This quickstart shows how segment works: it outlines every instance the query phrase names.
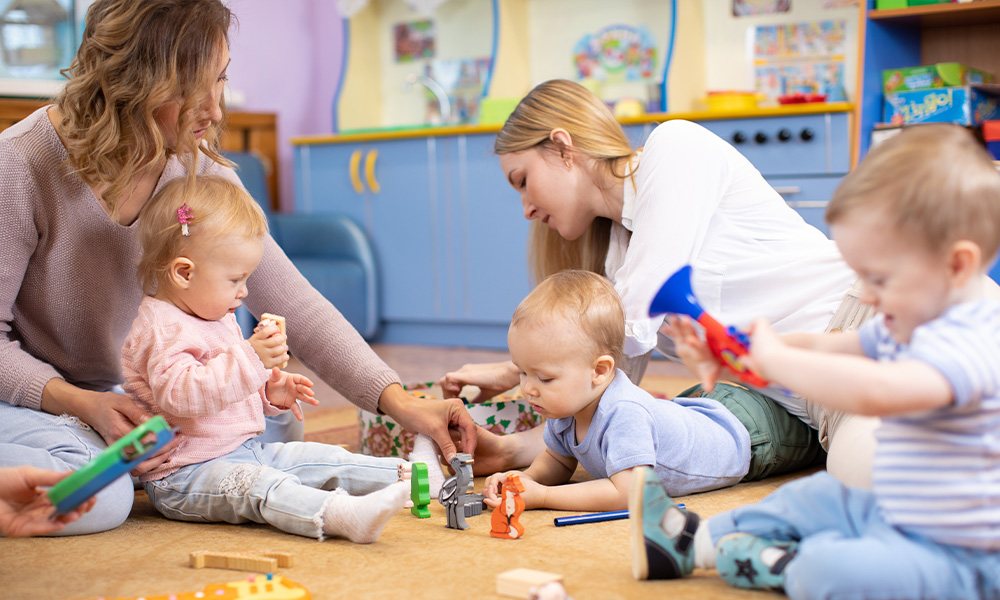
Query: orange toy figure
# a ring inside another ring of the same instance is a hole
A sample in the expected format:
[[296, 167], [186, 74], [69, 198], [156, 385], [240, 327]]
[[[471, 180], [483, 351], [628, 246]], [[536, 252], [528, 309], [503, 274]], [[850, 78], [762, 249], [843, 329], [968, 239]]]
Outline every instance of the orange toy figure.
[[496, 538], [517, 539], [523, 536], [524, 528], [519, 522], [519, 517], [525, 509], [525, 503], [520, 493], [526, 491], [520, 480], [519, 475], [511, 474], [506, 477], [503, 487], [503, 502], [494, 509], [491, 518], [491, 528], [490, 535]]

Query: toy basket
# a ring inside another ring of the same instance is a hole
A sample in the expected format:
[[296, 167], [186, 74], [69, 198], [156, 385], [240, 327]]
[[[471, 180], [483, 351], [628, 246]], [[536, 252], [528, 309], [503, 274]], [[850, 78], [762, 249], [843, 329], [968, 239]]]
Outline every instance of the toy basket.
[[[519, 393], [514, 393], [499, 395], [487, 402], [475, 404], [467, 404], [466, 408], [476, 423], [485, 429], [500, 435], [528, 430], [543, 423], [544, 418], [535, 412]], [[389, 416], [376, 414], [359, 409], [360, 435], [360, 447], [363, 454], [375, 456], [407, 458], [414, 445], [415, 434], [404, 429]], [[403, 386], [413, 395], [423, 398], [434, 397], [419, 391], [410, 391], [415, 386]]]

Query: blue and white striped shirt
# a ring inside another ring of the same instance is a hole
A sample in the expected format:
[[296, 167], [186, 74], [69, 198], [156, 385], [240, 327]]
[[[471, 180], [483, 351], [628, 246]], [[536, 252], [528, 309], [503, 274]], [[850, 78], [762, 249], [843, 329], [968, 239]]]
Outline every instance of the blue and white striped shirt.
[[986, 300], [955, 305], [938, 318], [916, 328], [907, 346], [894, 342], [879, 315], [858, 329], [865, 355], [883, 361], [918, 360], [940, 371], [950, 383], [954, 394], [952, 406], [937, 410], [884, 418], [876, 434], [878, 442], [873, 468], [873, 487], [885, 520], [904, 531], [945, 544], [988, 550], [1000, 550], [1000, 304]]

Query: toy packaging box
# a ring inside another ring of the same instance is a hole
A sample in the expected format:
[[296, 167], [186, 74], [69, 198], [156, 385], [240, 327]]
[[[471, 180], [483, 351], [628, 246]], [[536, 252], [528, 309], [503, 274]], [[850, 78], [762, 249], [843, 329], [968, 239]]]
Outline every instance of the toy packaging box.
[[996, 161], [1000, 161], [1000, 120], [985, 121], [982, 125], [982, 132], [984, 141], [988, 150]]
[[992, 74], [957, 63], [939, 63], [929, 65], [883, 70], [882, 75], [884, 93], [888, 93], [938, 88], [967, 86], [993, 83], [995, 78]]
[[885, 94], [884, 111], [884, 121], [893, 124], [903, 124], [941, 122], [952, 122], [967, 126], [978, 125], [984, 121], [1000, 118], [1000, 85], [979, 85], [929, 89]]

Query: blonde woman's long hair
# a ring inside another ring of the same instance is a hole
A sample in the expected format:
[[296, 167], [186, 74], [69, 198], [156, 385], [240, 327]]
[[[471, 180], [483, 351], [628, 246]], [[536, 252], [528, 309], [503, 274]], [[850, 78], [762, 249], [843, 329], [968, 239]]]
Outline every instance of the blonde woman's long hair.
[[[261, 239], [269, 232], [266, 216], [259, 204], [239, 185], [219, 175], [199, 175], [192, 178], [178, 177], [165, 184], [141, 210], [137, 227], [142, 250], [137, 271], [137, 279], [144, 293], [154, 296], [160, 282], [168, 280], [170, 265], [174, 258], [181, 256], [194, 244], [203, 243], [206, 239], [225, 235], [243, 237], [249, 239]], [[183, 206], [186, 210], [188, 235], [184, 235], [178, 212]]]
[[[199, 145], [192, 132], [197, 109], [220, 76], [216, 71], [219, 54], [229, 41], [228, 33], [232, 17], [230, 10], [219, 0], [98, 0], [87, 10], [85, 31], [76, 57], [62, 73], [69, 80], [55, 100], [62, 114], [59, 131], [68, 150], [70, 167], [90, 186], [107, 185], [102, 197], [114, 215], [135, 174], [170, 155], [154, 116], [157, 110], [181, 98], [177, 145], [180, 156], [193, 177]], [[200, 145], [208, 157], [221, 164], [231, 164], [218, 153], [221, 123], [207, 130]]]
[[[551, 80], [538, 85], [521, 100], [498, 134], [494, 150], [499, 155], [535, 148], [545, 151], [561, 152], [565, 151], [549, 138], [552, 130], [559, 128], [566, 130], [572, 139], [572, 150], [581, 153], [594, 161], [598, 172], [621, 179], [627, 178], [625, 164], [635, 153], [621, 126], [604, 103], [580, 84], [566, 80]], [[571, 242], [563, 238], [555, 231], [536, 221], [532, 221], [528, 252], [529, 266], [536, 283], [564, 269], [582, 269], [605, 275], [604, 263], [607, 255], [612, 222], [605, 218], [597, 218], [580, 238]]]

